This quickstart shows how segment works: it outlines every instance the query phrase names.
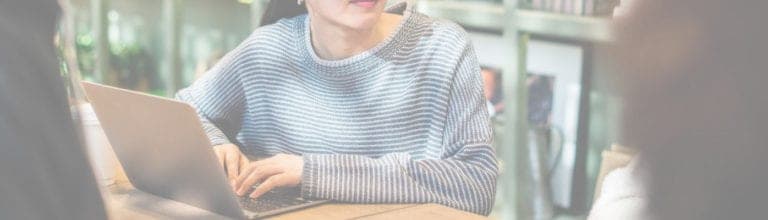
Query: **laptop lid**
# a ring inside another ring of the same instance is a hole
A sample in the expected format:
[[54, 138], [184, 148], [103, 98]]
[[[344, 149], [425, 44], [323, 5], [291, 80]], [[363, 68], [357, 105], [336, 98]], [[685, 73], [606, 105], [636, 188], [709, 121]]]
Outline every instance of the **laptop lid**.
[[218, 161], [205, 134], [195, 110], [189, 105], [174, 100], [151, 96], [126, 90], [86, 82], [82, 84], [106, 134], [131, 183], [138, 189], [158, 196], [182, 202], [232, 218], [243, 219], [245, 217], [238, 203], [232, 188], [227, 182], [225, 174]]

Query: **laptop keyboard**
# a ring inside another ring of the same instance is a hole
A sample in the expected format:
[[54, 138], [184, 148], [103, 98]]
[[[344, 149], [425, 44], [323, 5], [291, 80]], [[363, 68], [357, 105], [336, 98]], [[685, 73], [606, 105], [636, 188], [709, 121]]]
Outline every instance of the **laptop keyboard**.
[[247, 196], [250, 192], [246, 193], [245, 196], [239, 198], [239, 201], [242, 207], [247, 210], [258, 213], [270, 211], [296, 206], [313, 202], [312, 200], [303, 199], [300, 195], [300, 190], [297, 188], [278, 188], [270, 191], [255, 199], [253, 199]]

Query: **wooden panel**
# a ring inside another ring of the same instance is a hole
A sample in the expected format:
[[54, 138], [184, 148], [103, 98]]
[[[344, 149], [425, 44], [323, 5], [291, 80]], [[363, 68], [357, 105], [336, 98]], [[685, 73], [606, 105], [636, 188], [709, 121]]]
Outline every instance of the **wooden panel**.
[[360, 217], [361, 220], [384, 220], [397, 219], [401, 220], [408, 219], [429, 219], [452, 220], [484, 220], [489, 218], [471, 213], [450, 208], [445, 206], [434, 204], [425, 204], [391, 211], [374, 215]]
[[295, 212], [292, 212], [276, 216], [269, 219], [280, 220], [294, 220], [317, 219], [349, 219], [386, 213], [411, 207], [418, 206], [417, 204], [326, 204], [315, 207]]

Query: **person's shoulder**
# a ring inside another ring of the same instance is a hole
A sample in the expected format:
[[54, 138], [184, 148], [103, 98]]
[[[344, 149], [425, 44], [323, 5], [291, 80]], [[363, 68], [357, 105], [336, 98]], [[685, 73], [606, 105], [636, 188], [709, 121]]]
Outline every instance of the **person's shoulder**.
[[306, 17], [306, 15], [299, 15], [299, 16], [288, 18], [284, 18], [272, 24], [260, 27], [254, 30], [247, 39], [250, 48], [255, 48], [265, 49], [270, 48], [280, 48], [294, 45], [293, 43], [298, 37], [298, 30]]
[[426, 15], [415, 12], [412, 16], [416, 16], [415, 30], [424, 34], [424, 37], [428, 38], [437, 42], [442, 42], [463, 45], [469, 43], [469, 39], [467, 31], [463, 27], [452, 21], [440, 18], [430, 17]]
[[296, 42], [298, 38], [298, 31], [299, 21], [303, 21], [304, 16], [297, 16], [297, 17], [282, 19], [272, 24], [257, 28], [235, 48], [224, 57], [230, 59], [234, 59], [240, 65], [259, 65], [265, 63], [263, 60], [275, 60], [275, 58], [284, 59], [289, 58], [286, 54], [296, 50]]
[[255, 32], [262, 32], [266, 34], [278, 34], [293, 33], [297, 33], [297, 31], [303, 24], [307, 18], [307, 14], [300, 15], [288, 18], [283, 18], [279, 20], [272, 24], [267, 25], [257, 28]]

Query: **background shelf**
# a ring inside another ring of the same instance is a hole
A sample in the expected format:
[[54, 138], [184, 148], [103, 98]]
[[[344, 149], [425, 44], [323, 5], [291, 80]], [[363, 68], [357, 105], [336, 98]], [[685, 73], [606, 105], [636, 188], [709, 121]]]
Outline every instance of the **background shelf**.
[[505, 7], [498, 3], [468, 1], [443, 1], [430, 0], [426, 1], [418, 1], [417, 5], [418, 11], [428, 15], [454, 21], [471, 31], [473, 30], [494, 33], [501, 35], [505, 29], [505, 25], [513, 25], [509, 30], [516, 30], [520, 32], [574, 40], [592, 42], [610, 42], [613, 38], [610, 27], [611, 23], [609, 18], [605, 17], [582, 16], [526, 9], [517, 9], [507, 17]]
[[503, 32], [506, 21], [505, 16], [506, 11], [502, 5], [498, 3], [470, 1], [447, 1], [428, 0], [424, 1], [418, 1], [416, 6], [418, 11], [430, 16], [453, 21], [461, 25], [470, 31], [474, 30], [478, 31], [495, 33], [501, 35]]
[[534, 34], [550, 36], [590, 42], [610, 42], [613, 38], [610, 26], [612, 22], [607, 18], [562, 14], [549, 12], [521, 9], [517, 9], [512, 15], [513, 19], [513, 23], [518, 31]]

